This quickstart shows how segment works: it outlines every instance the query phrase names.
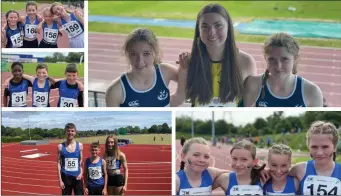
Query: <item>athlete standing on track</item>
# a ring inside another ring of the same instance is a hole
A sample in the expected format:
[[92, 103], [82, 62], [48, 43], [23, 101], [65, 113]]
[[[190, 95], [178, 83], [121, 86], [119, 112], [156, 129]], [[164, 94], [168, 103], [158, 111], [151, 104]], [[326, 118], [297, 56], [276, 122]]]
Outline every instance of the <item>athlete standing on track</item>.
[[67, 123], [65, 126], [66, 141], [58, 145], [58, 153], [57, 168], [59, 179], [60, 186], [62, 190], [62, 195], [72, 195], [73, 190], [75, 195], [83, 195], [83, 183], [82, 179], [83, 171], [82, 162], [83, 154], [82, 156], [83, 148], [83, 144], [75, 141], [76, 130], [76, 126], [72, 123]]
[[[105, 150], [105, 154], [104, 152], [103, 158], [107, 163], [108, 185], [108, 194], [111, 195], [123, 195], [125, 191], [127, 191], [128, 174], [128, 170], [126, 158], [125, 154], [119, 150], [118, 141], [118, 139], [112, 135], [109, 135], [106, 139]], [[124, 172], [124, 176], [122, 175], [120, 170], [121, 166], [122, 164], [123, 166]]]
[[198, 13], [195, 30], [194, 40], [193, 41], [191, 55], [184, 53], [180, 56], [179, 62], [188, 63], [188, 71], [186, 91], [187, 97], [192, 101], [192, 106], [207, 107], [237, 107], [238, 102], [242, 95], [243, 85], [244, 81], [248, 76], [256, 74], [255, 60], [249, 54], [242, 51], [237, 48], [235, 43], [233, 25], [231, 18], [226, 10], [222, 5], [216, 4], [208, 4]]
[[266, 71], [263, 75], [252, 76], [247, 79], [245, 83], [245, 88], [243, 100], [245, 106], [268, 107], [323, 107], [323, 96], [319, 87], [315, 84], [297, 75], [296, 76], [299, 57], [299, 45], [293, 37], [285, 33], [272, 34], [265, 42], [264, 47], [264, 56], [267, 64]]

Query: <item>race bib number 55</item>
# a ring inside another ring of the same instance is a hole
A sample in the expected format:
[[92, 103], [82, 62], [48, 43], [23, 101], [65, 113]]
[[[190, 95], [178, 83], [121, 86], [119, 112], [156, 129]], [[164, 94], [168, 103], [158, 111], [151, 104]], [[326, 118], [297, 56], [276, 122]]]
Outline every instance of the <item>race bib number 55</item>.
[[68, 171], [78, 171], [78, 158], [65, 158], [65, 170]]

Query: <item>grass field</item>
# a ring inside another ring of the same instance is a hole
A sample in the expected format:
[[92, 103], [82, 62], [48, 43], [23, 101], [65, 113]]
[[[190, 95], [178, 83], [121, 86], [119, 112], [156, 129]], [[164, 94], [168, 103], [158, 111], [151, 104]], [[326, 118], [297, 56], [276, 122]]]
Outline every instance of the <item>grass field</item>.
[[23, 2], [15, 2], [13, 5], [12, 1], [8, 2], [1, 2], [1, 9], [2, 13], [5, 13], [10, 10], [25, 10], [25, 2], [21, 1]]
[[[144, 144], [167, 145], [171, 145], [172, 143], [172, 139], [171, 134], [142, 134], [140, 135], [119, 135], [118, 138], [123, 139], [131, 139], [133, 142], [133, 144]], [[77, 138], [76, 140], [82, 143], [89, 144], [90, 144], [93, 142], [101, 141], [100, 142], [100, 144], [105, 144], [106, 136], [95, 136], [97, 137]], [[62, 139], [58, 140], [51, 141], [54, 143], [59, 143], [65, 141]], [[156, 139], [155, 143], [153, 140], [153, 139], [155, 135]], [[163, 137], [163, 141], [161, 141], [161, 137]]]
[[[292, 162], [294, 163], [305, 162], [309, 160], [311, 160], [311, 158], [309, 157], [292, 157]], [[336, 159], [336, 162], [341, 163], [341, 158], [339, 154]]]
[[[154, 32], [157, 37], [160, 36], [168, 37], [185, 38], [193, 39], [194, 35], [194, 29], [187, 28], [189, 29], [170, 27], [162, 27], [142, 25], [136, 25], [116, 24], [112, 24], [97, 22], [89, 22], [89, 31], [92, 32], [116, 33], [122, 33], [126, 34], [131, 32], [134, 28], [143, 27], [148, 28]], [[319, 39], [299, 38], [295, 38], [301, 46], [311, 46], [326, 47], [341, 48], [341, 39]], [[235, 32], [235, 38], [237, 42], [242, 42], [263, 43], [267, 36], [255, 35], [246, 35]]]
[[[341, 1], [180, 1], [142, 1], [138, 2], [134, 1], [89, 1], [89, 15], [105, 15], [126, 16], [139, 17], [156, 18], [179, 19], [184, 19], [195, 20], [200, 9], [205, 5], [211, 2], [216, 2], [222, 4], [228, 11], [233, 20], [238, 21], [250, 20], [257, 18], [267, 19], [286, 18], [290, 18], [314, 20], [330, 20], [341, 21]], [[289, 6], [297, 8], [295, 12], [288, 11]], [[278, 10], [273, 9], [276, 3], [277, 4]]]
[[[48, 75], [52, 77], [56, 77], [60, 78], [65, 76], [64, 72], [66, 67], [67, 63], [46, 63], [48, 66]], [[30, 75], [35, 75], [36, 73], [36, 69], [37, 63], [23, 63], [24, 67], [24, 73]], [[84, 77], [84, 63], [80, 64], [76, 64], [78, 65], [78, 76], [80, 77]], [[9, 71], [10, 71], [11, 63], [8, 63], [7, 66]]]

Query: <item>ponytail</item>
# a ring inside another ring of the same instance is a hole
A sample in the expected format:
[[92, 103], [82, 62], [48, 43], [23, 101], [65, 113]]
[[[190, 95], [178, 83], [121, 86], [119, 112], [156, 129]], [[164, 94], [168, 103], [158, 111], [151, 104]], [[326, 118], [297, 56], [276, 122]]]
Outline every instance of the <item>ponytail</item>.
[[264, 99], [265, 97], [265, 88], [266, 82], [269, 76], [269, 72], [267, 68], [266, 70], [263, 77], [262, 78], [262, 90], [261, 99]]
[[252, 167], [251, 174], [251, 185], [257, 185], [259, 182], [261, 178], [261, 171], [265, 168], [266, 164], [261, 165], [263, 166], [257, 166], [259, 165]]

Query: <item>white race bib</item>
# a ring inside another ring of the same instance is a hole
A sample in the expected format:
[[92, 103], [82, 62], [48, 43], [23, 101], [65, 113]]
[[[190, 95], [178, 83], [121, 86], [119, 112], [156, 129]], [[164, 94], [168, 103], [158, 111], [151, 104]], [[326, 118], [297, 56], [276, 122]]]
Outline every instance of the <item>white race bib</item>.
[[10, 37], [13, 47], [14, 48], [18, 48], [23, 46], [23, 38], [20, 33], [16, 33], [18, 34], [15, 34], [11, 36]]
[[78, 158], [65, 158], [65, 170], [68, 171], [78, 171]]
[[56, 29], [44, 28], [44, 40], [49, 43], [56, 43], [58, 38], [58, 29]]
[[206, 187], [192, 188], [184, 189], [180, 189], [179, 194], [180, 195], [212, 195], [212, 186], [208, 186], [210, 187]]
[[42, 92], [34, 91], [33, 97], [34, 101], [33, 99], [33, 105], [39, 107], [47, 107], [48, 103], [48, 92]]
[[22, 107], [27, 105], [27, 96], [26, 92], [13, 92], [11, 96], [12, 104], [13, 107]]
[[287, 193], [273, 192], [266, 192], [266, 195], [273, 195], [280, 196], [278, 195], [282, 196], [291, 195], [296, 195], [296, 193]]
[[69, 98], [61, 97], [60, 107], [77, 107], [77, 100], [72, 98]]
[[62, 26], [62, 27], [67, 33], [69, 38], [72, 38], [77, 36], [81, 34], [83, 31], [80, 25], [77, 21], [71, 21], [67, 23]]
[[213, 97], [210, 102], [211, 103], [205, 104], [198, 104], [198, 107], [237, 107], [237, 106], [236, 102], [221, 103], [220, 98], [218, 97]]
[[263, 189], [258, 185], [234, 185], [230, 190], [230, 195], [263, 195]]
[[108, 169], [120, 169], [118, 168], [117, 167], [116, 162], [116, 158], [112, 157], [107, 157], [107, 161]]
[[37, 37], [36, 31], [37, 25], [29, 24], [25, 24], [25, 37], [32, 39]]
[[318, 176], [310, 175], [308, 176], [307, 176], [304, 182], [303, 189], [303, 195], [341, 195], [341, 183], [339, 179], [332, 177], [322, 176]]
[[99, 165], [99, 167], [89, 167], [88, 169], [89, 173], [89, 177], [94, 180], [100, 179], [102, 176], [102, 169]]

